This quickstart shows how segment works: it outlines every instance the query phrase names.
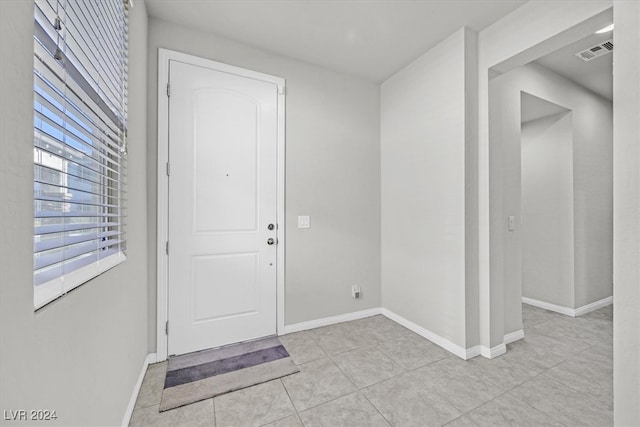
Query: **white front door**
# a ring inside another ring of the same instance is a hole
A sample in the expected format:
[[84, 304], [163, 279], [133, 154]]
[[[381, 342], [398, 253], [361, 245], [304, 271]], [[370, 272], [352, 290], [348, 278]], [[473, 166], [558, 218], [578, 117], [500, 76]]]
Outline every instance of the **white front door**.
[[169, 65], [169, 156], [168, 355], [180, 354], [276, 334], [276, 257], [278, 90], [276, 83], [234, 74], [228, 66], [218, 67], [211, 61], [205, 66], [170, 60]]

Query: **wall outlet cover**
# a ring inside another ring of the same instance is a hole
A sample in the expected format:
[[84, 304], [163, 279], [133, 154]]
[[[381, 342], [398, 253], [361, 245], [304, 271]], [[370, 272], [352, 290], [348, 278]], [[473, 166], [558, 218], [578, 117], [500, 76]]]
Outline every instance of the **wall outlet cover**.
[[360, 298], [361, 294], [361, 290], [359, 285], [353, 285], [352, 288], [352, 298], [356, 299]]
[[298, 216], [298, 228], [310, 228], [310, 216]]

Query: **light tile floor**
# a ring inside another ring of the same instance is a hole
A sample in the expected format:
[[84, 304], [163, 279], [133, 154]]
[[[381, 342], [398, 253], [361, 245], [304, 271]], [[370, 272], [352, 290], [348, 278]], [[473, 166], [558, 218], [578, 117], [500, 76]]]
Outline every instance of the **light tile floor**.
[[300, 373], [162, 413], [157, 412], [167, 363], [152, 364], [148, 369], [132, 417], [130, 426], [331, 426], [507, 426], [607, 426], [613, 424], [612, 305], [578, 318], [572, 318], [523, 304], [524, 339], [508, 345], [508, 353], [493, 360], [478, 357], [465, 362], [381, 315], [284, 336], [280, 339], [300, 368]]

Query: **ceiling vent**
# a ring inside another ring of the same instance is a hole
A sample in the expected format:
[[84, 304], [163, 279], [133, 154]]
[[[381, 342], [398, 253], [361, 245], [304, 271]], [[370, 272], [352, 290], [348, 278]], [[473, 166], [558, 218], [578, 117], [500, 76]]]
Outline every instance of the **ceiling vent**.
[[594, 46], [579, 52], [574, 54], [581, 59], [586, 62], [607, 54], [613, 52], [613, 38], [608, 40]]

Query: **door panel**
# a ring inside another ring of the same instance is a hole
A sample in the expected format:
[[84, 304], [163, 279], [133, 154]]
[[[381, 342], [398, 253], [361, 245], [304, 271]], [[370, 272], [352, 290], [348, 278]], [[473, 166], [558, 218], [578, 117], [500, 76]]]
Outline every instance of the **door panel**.
[[[195, 196], [195, 231], [256, 231], [258, 195], [258, 175], [257, 150], [259, 145], [258, 132], [259, 106], [256, 101], [240, 93], [205, 90], [194, 94], [194, 132]], [[214, 209], [222, 205], [226, 209]]]
[[[193, 307], [193, 314], [192, 323], [204, 322], [217, 319], [256, 314], [259, 307], [258, 294], [258, 253], [247, 253], [245, 254], [227, 254], [193, 257], [192, 266], [193, 276], [191, 295]], [[219, 280], [211, 281], [212, 277], [219, 278]]]
[[168, 346], [169, 354], [180, 354], [276, 334], [276, 246], [266, 244], [269, 238], [276, 239], [276, 230], [268, 230], [268, 225], [276, 222], [277, 148], [277, 86], [272, 83], [172, 60], [169, 65], [171, 95], [169, 99], [169, 235], [170, 249], [168, 267], [169, 286], [168, 307], [169, 329]]

